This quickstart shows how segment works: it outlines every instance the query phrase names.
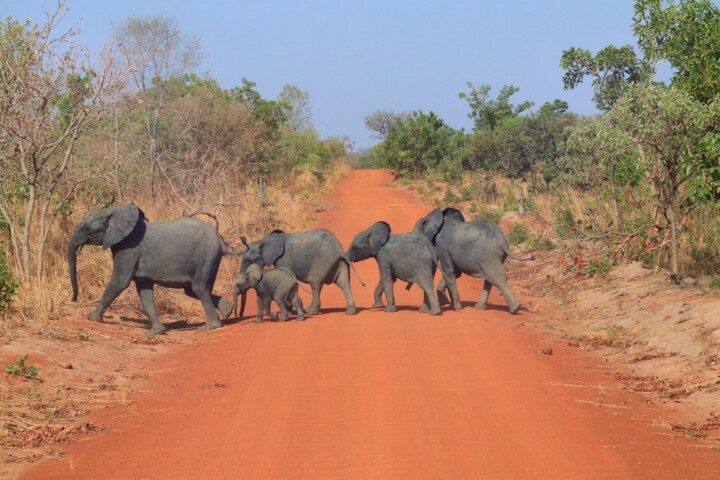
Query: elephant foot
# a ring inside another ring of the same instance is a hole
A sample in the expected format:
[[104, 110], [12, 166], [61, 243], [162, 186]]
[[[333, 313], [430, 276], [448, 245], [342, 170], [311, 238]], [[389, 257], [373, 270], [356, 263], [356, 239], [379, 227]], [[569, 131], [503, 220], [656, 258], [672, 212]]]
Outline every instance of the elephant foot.
[[475, 304], [475, 309], [480, 310], [486, 310], [487, 308], [487, 304], [485, 303], [481, 303], [479, 302]]
[[222, 324], [219, 320], [217, 321], [208, 321], [205, 325], [205, 329], [207, 330], [211, 330], [216, 329], [222, 326]]
[[305, 317], [303, 316], [299, 316], [295, 318], [297, 319], [295, 320], [300, 321], [305, 321]]
[[161, 325], [157, 327], [151, 327], [150, 332], [153, 335], [162, 335], [167, 334], [167, 328], [163, 325]]
[[377, 300], [370, 308], [380, 308], [385, 306], [383, 302], [381, 300]]
[[261, 318], [259, 318], [255, 320], [254, 323], [264, 323], [265, 320]]
[[96, 311], [94, 311], [86, 315], [86, 316], [89, 320], [98, 322], [102, 322], [102, 314], [101, 314]]
[[454, 303], [452, 307], [454, 311], [455, 310], [462, 310], [462, 305], [459, 301], [458, 303]]
[[442, 311], [438, 308], [439, 309], [429, 311], [429, 315], [434, 316], [441, 315]]
[[279, 318], [279, 320], [284, 322], [289, 320], [289, 315], [280, 315]]
[[347, 316], [348, 315], [355, 315], [357, 312], [357, 310], [355, 306], [350, 306], [348, 307], [347, 307], [345, 312]]
[[514, 302], [510, 305], [509, 306], [509, 310], [511, 314], [515, 314], [519, 309], [521, 307], [521, 303], [519, 302]]
[[277, 321], [278, 320], [278, 316], [277, 313], [273, 312], [271, 314], [270, 312], [270, 317], [271, 317], [273, 321]]
[[429, 307], [427, 305], [423, 305], [418, 309], [419, 313], [428, 313], [429, 311]]
[[389, 306], [389, 305], [384, 308], [385, 313], [386, 312], [396, 312], [397, 310], [398, 309], [394, 306]]
[[450, 302], [448, 298], [445, 294], [444, 292], [437, 292], [437, 294], [440, 307], [441, 306], [445, 305], [450, 304]]
[[224, 301], [221, 300], [218, 310], [219, 310], [221, 319], [224, 321], [227, 320], [232, 312], [233, 308], [233, 304], [227, 300], [223, 299]]
[[319, 312], [319, 307], [315, 307], [311, 305], [305, 312], [311, 315], [317, 315]]

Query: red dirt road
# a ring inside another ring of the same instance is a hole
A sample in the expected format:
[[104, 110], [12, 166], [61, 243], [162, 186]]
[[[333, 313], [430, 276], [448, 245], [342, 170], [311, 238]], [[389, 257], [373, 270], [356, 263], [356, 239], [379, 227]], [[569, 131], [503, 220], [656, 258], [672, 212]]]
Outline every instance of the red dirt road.
[[[673, 437], [665, 426], [670, 414], [661, 408], [649, 406], [642, 396], [623, 392], [612, 378], [613, 368], [574, 349], [552, 344], [553, 355], [538, 354], [548, 340], [535, 325], [545, 322], [525, 310], [513, 316], [495, 290], [489, 301], [494, 308], [481, 312], [472, 308], [482, 288], [479, 280], [461, 278], [460, 293], [467, 306], [460, 312], [446, 311], [436, 318], [416, 312], [423, 295], [418, 287], [404, 293], [404, 284], [395, 284], [399, 311], [391, 314], [369, 309], [378, 275], [374, 259], [356, 264], [368, 287], [362, 288], [353, 276], [353, 288], [360, 313], [346, 317], [341, 289], [329, 285], [323, 293], [323, 312], [303, 322], [253, 324], [250, 319], [203, 335], [201, 343], [182, 347], [146, 366], [154, 381], [129, 408], [106, 410], [92, 419], [109, 429], [69, 446], [63, 458], [38, 465], [22, 478], [31, 479], [446, 479], [720, 479], [720, 455], [695, 441]], [[396, 233], [406, 232], [429, 209], [416, 205], [408, 195], [386, 187], [392, 178], [384, 171], [356, 171], [341, 185], [329, 201], [343, 207], [326, 212], [320, 226], [332, 230], [346, 248], [355, 234], [380, 219], [388, 221]]]

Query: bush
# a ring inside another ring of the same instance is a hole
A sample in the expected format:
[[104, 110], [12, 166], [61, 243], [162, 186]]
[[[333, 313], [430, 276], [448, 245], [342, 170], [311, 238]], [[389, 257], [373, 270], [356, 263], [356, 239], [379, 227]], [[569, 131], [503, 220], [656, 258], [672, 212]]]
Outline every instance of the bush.
[[15, 281], [11, 271], [6, 262], [6, 251], [4, 248], [0, 250], [0, 313], [4, 312], [9, 306], [16, 291], [18, 285]]
[[507, 238], [508, 238], [509, 243], [514, 245], [523, 243], [529, 240], [531, 236], [530, 231], [523, 225], [516, 225], [509, 233]]

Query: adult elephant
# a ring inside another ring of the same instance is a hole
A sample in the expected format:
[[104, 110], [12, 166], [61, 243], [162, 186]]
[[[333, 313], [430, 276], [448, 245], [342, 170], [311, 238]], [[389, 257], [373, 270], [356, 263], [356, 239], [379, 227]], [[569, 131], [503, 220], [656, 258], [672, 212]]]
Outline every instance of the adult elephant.
[[391, 226], [386, 222], [380, 221], [355, 236], [347, 252], [348, 259], [353, 262], [361, 261], [372, 257], [376, 259], [380, 273], [380, 281], [374, 293], [374, 301], [373, 308], [384, 306], [381, 296], [384, 291], [387, 301], [386, 312], [392, 312], [396, 311], [393, 288], [394, 282], [398, 279], [416, 284], [424, 290], [424, 301], [419, 312], [427, 312], [433, 315], [439, 315], [441, 311], [434, 287], [434, 277], [438, 263], [436, 253], [432, 244], [422, 233], [414, 232], [399, 234], [391, 234]]
[[488, 297], [493, 284], [500, 290], [507, 303], [511, 313], [516, 313], [521, 305], [508, 287], [503, 265], [508, 256], [517, 260], [524, 261], [534, 260], [534, 257], [522, 258], [514, 256], [510, 251], [506, 238], [496, 223], [486, 220], [466, 222], [461, 212], [453, 208], [447, 208], [442, 211], [436, 208], [416, 223], [414, 230], [425, 234], [436, 247], [442, 270], [445, 276], [439, 283], [437, 288], [441, 301], [446, 300], [443, 293], [446, 287], [450, 292], [453, 308], [457, 310], [462, 308], [455, 280], [464, 273], [485, 280], [483, 291], [474, 308], [486, 310]]
[[67, 256], [73, 293], [72, 301], [76, 301], [78, 294], [76, 263], [77, 251], [84, 245], [102, 245], [104, 249], [110, 248], [113, 256], [112, 276], [94, 311], [87, 315], [90, 320], [101, 321], [103, 314], [114, 299], [134, 281], [144, 310], [151, 323], [150, 332], [156, 334], [163, 333], [166, 329], [157, 317], [153, 288], [155, 284], [166, 287], [184, 289], [186, 294], [201, 301], [206, 313], [206, 329], [212, 329], [222, 326], [216, 310], [220, 310], [224, 321], [232, 311], [232, 303], [225, 298], [211, 294], [223, 254], [242, 254], [229, 251], [216, 227], [197, 219], [188, 217], [159, 222], [149, 222], [142, 211], [135, 204], [126, 204], [118, 207], [93, 211], [80, 223], [68, 242]]
[[[245, 273], [250, 265], [254, 264], [264, 267], [272, 265], [290, 270], [299, 281], [310, 284], [312, 291], [312, 301], [306, 311], [311, 314], [317, 314], [321, 305], [320, 294], [324, 284], [336, 283], [342, 290], [346, 299], [346, 314], [351, 315], [357, 312], [351, 288], [348, 266], [352, 266], [338, 240], [333, 233], [325, 229], [317, 229], [295, 233], [286, 233], [281, 230], [275, 230], [261, 239], [248, 245], [243, 238], [247, 250], [243, 255], [240, 272]], [[246, 298], [243, 294], [241, 301], [241, 317]], [[364, 285], [358, 274], [361, 284]]]

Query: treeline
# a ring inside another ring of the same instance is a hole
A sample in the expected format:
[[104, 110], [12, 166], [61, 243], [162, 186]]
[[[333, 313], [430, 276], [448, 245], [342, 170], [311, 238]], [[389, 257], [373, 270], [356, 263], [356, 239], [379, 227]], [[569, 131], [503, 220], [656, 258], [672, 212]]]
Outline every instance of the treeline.
[[[567, 102], [557, 99], [535, 109], [531, 102], [513, 103], [517, 88], [508, 84], [493, 99], [489, 85], [477, 87], [468, 82], [468, 91], [458, 94], [469, 103], [469, 116], [474, 122], [472, 133], [453, 129], [434, 113], [373, 111], [364, 121], [382, 140], [363, 163], [388, 167], [405, 177], [457, 181], [472, 172], [508, 177], [523, 184], [522, 195], [548, 193], [554, 198], [552, 222], [561, 233], [585, 240], [606, 242], [606, 250], [666, 266], [676, 280], [681, 272], [716, 274], [720, 269], [720, 220], [717, 212], [720, 202], [720, 9], [710, 0], [635, 0], [632, 28], [638, 45], [608, 46], [595, 53], [574, 46], [562, 52], [563, 84], [569, 90], [590, 79], [594, 89], [594, 102], [603, 113], [593, 116], [579, 116], [569, 111]], [[667, 85], [653, 80], [657, 62], [669, 62], [674, 74]], [[583, 208], [569, 206], [570, 190], [581, 193]]]
[[[166, 205], [168, 215], [204, 210], [217, 211], [230, 205], [266, 212], [270, 201], [264, 198], [247, 203], [245, 197], [258, 195], [258, 178], [274, 184], [292, 180], [299, 173], [321, 182], [334, 161], [344, 156], [349, 146], [347, 138], [320, 139], [312, 127], [308, 93], [288, 84], [276, 99], [263, 98], [252, 81], [243, 78], [235, 88], [222, 88], [214, 78], [198, 73], [203, 57], [198, 39], [183, 34], [171, 16], [129, 17], [113, 31], [106, 46], [94, 54], [78, 42], [77, 31], [60, 26], [66, 11], [64, 0], [60, 0], [45, 21], [37, 24], [10, 18], [0, 21], [0, 156], [3, 162], [0, 177], [0, 309], [4, 309], [18, 285], [39, 285], [51, 269], [63, 271], [62, 255], [68, 229], [90, 209], [128, 202], [155, 206]], [[61, 254], [48, 266], [49, 251]]]

